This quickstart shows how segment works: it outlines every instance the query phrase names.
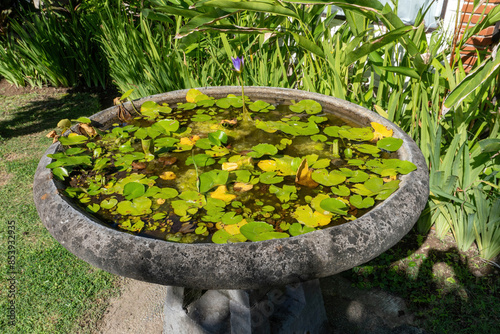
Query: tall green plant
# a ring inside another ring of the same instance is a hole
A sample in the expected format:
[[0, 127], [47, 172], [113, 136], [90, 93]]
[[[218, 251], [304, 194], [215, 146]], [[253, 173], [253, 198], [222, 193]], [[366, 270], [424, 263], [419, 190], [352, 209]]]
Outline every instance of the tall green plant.
[[55, 86], [74, 86], [81, 84], [88, 86], [106, 86], [107, 76], [107, 63], [97, 42], [99, 23], [97, 15], [88, 15], [84, 12], [73, 10], [64, 14], [53, 11], [39, 12], [23, 12], [22, 23], [14, 20], [11, 25], [12, 35], [1, 41], [2, 48], [10, 47], [8, 52], [4, 53], [0, 59], [0, 70], [4, 72], [11, 71], [12, 75], [4, 76], [13, 83], [20, 85], [28, 84], [38, 86], [48, 84]]

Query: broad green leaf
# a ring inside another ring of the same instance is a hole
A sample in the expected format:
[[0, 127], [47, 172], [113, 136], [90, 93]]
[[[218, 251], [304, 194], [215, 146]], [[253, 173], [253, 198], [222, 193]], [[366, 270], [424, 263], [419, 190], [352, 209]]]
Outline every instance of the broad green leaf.
[[275, 146], [270, 144], [262, 143], [263, 144], [259, 144], [252, 147], [252, 152], [250, 152], [246, 155], [254, 158], [259, 158], [265, 155], [274, 155], [278, 153], [278, 150]]
[[383, 138], [378, 141], [377, 142], [377, 147], [384, 150], [392, 152], [396, 151], [402, 146], [403, 142], [403, 140], [398, 138], [390, 137], [385, 137], [387, 138]]
[[217, 161], [210, 156], [206, 154], [196, 154], [198, 155], [191, 156], [186, 159], [186, 165], [191, 165], [195, 164], [199, 167], [203, 167], [212, 165]]
[[359, 209], [363, 209], [371, 207], [375, 204], [374, 199], [371, 197], [362, 198], [360, 195], [354, 195], [349, 198], [350, 203], [355, 207]]
[[266, 184], [273, 184], [282, 182], [284, 179], [284, 178], [280, 176], [276, 176], [277, 173], [275, 172], [264, 172], [266, 173], [262, 173], [259, 177], [260, 182]]
[[311, 227], [305, 226], [299, 223], [294, 223], [289, 227], [288, 231], [292, 236], [296, 236], [311, 232], [315, 230], [315, 228]]
[[292, 216], [300, 223], [308, 227], [312, 227], [325, 226], [329, 224], [331, 220], [331, 215], [325, 215], [319, 212], [314, 210], [308, 205], [298, 206]]
[[328, 170], [324, 169], [320, 169], [313, 171], [313, 172], [311, 176], [314, 181], [325, 186], [334, 186], [344, 182], [346, 180], [346, 176], [342, 174], [338, 171], [333, 170], [335, 171], [328, 172]]
[[227, 144], [228, 138], [227, 134], [224, 131], [218, 130], [214, 132], [208, 134], [208, 138], [214, 145], [218, 146], [222, 146], [223, 144]]
[[290, 110], [296, 113], [306, 113], [312, 115], [319, 113], [322, 111], [322, 106], [316, 101], [312, 100], [308, 100], [306, 99], [307, 100], [302, 100], [297, 103], [294, 104], [289, 106]]
[[127, 200], [131, 200], [138, 197], [143, 196], [145, 193], [145, 187], [143, 184], [136, 182], [130, 182], [125, 185], [123, 189], [123, 194], [126, 198]]
[[346, 203], [336, 198], [328, 198], [323, 200], [322, 200], [320, 204], [321, 208], [330, 212], [341, 215], [347, 215], [347, 211], [349, 208]]

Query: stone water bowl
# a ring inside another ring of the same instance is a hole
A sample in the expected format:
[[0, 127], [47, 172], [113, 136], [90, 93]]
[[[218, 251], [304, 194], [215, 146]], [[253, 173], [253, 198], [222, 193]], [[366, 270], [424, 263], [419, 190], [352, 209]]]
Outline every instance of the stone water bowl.
[[[183, 244], [137, 236], [114, 230], [87, 213], [60, 193], [61, 185], [46, 167], [51, 161], [47, 154], [55, 153], [59, 147], [59, 142], [50, 146], [38, 165], [34, 181], [34, 199], [41, 220], [56, 240], [72, 253], [92, 265], [112, 273], [139, 280], [165, 285], [207, 290], [228, 289], [257, 289], [280, 286], [309, 281], [333, 275], [352, 268], [373, 259], [393, 246], [407, 234], [416, 222], [427, 201], [429, 190], [427, 165], [421, 152], [413, 140], [397, 126], [371, 111], [340, 99], [304, 91], [263, 87], [245, 87], [245, 94], [253, 100], [259, 99], [278, 104], [291, 100], [313, 99], [320, 103], [324, 110], [346, 120], [365, 126], [374, 121], [394, 130], [393, 136], [405, 140], [398, 152], [399, 158], [413, 162], [418, 169], [402, 177], [399, 190], [367, 213], [354, 221], [294, 237], [257, 242], [226, 244]], [[153, 100], [158, 103], [170, 103], [185, 102], [186, 89], [147, 97], [134, 102], [137, 109], [144, 101]], [[105, 126], [117, 121], [118, 107], [111, 107], [92, 116], [92, 120]], [[198, 89], [205, 94], [217, 98], [225, 97], [229, 94], [241, 94], [240, 87], [211, 87]], [[126, 103], [125, 108], [130, 109], [130, 103]]]

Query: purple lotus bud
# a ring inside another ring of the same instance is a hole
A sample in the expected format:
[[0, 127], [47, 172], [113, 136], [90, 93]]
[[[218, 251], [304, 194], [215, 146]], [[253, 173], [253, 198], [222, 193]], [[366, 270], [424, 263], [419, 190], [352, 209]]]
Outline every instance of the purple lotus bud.
[[231, 57], [232, 61], [234, 67], [236, 72], [241, 73], [242, 73], [243, 68], [244, 64], [244, 60], [243, 55], [241, 58], [237, 57], [235, 58]]

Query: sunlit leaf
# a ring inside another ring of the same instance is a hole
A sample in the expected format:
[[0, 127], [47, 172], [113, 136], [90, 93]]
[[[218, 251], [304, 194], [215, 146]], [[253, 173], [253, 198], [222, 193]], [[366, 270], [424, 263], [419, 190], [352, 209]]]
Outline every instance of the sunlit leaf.
[[307, 161], [307, 159], [303, 159], [303, 160], [297, 172], [295, 180], [296, 183], [310, 188], [314, 188], [318, 186], [318, 183], [313, 180], [312, 177], [312, 169], [309, 169]]
[[392, 152], [396, 151], [402, 146], [403, 142], [403, 140], [398, 138], [391, 137], [387, 137], [382, 139], [377, 142], [377, 147], [384, 150]]

